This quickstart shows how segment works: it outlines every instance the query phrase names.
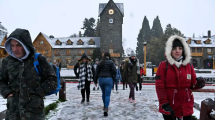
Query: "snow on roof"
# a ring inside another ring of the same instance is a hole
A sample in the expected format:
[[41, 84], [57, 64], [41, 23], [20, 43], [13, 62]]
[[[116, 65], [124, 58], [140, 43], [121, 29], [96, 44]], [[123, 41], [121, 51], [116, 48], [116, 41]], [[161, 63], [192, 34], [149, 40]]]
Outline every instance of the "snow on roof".
[[[53, 48], [100, 48], [100, 37], [70, 37], [54, 38], [50, 38], [46, 35], [43, 33], [41, 33], [49, 43], [52, 47]], [[94, 40], [95, 44], [96, 45], [89, 45], [89, 43], [88, 43], [91, 39]], [[80, 40], [81, 39], [84, 43], [83, 45], [79, 45], [77, 44], [78, 40]], [[68, 45], [66, 44], [68, 40], [70, 40], [74, 43], [72, 45]], [[59, 40], [61, 42], [63, 43], [60, 45], [56, 45], [56, 41]]]
[[[190, 39], [193, 40], [190, 42], [192, 43], [188, 45], [191, 47], [215, 47], [215, 38], [210, 37], [212, 38], [196, 38], [190, 37], [186, 37], [185, 40], [186, 41]], [[205, 44], [204, 41], [208, 40], [206, 39], [210, 39], [211, 40], [211, 44]], [[197, 44], [193, 41], [197, 41], [195, 40], [200, 40], [201, 42], [201, 44]]]
[[215, 39], [215, 35], [214, 35], [212, 36], [210, 37], [214, 39]]
[[0, 29], [4, 30], [8, 31], [7, 30], [1, 23], [0, 21]]
[[[123, 3], [115, 3], [118, 8], [124, 17], [124, 7]], [[104, 9], [106, 7], [107, 3], [100, 3], [99, 6], [99, 17], [100, 15]]]

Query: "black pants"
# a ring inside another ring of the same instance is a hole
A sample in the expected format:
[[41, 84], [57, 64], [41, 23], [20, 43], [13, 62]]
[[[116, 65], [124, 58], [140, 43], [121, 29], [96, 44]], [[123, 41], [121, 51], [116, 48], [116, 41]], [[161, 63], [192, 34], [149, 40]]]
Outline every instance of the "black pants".
[[87, 101], [89, 101], [90, 93], [90, 87], [91, 81], [85, 80], [85, 88], [81, 90], [82, 98], [84, 101], [85, 99], [85, 92], [86, 90]]
[[127, 89], [127, 83], [123, 77], [122, 79], [123, 85], [123, 90], [124, 90], [126, 86]]
[[[163, 113], [163, 116], [164, 120], [182, 120], [179, 118], [175, 119], [177, 118], [169, 115], [164, 115]], [[192, 120], [192, 119], [191, 115], [187, 116], [185, 116], [184, 115], [183, 120]]]
[[[142, 88], [142, 79], [140, 79], [137, 84], [139, 84], [139, 89], [141, 92]], [[136, 91], [138, 91], [138, 85], [136, 85]]]

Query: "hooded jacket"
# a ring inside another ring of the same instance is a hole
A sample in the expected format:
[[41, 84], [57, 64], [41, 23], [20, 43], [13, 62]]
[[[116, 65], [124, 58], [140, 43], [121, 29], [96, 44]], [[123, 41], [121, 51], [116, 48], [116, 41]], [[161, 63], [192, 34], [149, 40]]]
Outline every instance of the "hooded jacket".
[[[194, 69], [192, 65], [190, 65], [191, 56], [190, 49], [188, 45], [183, 38], [176, 35], [174, 35], [169, 38], [166, 44], [165, 53], [167, 61], [162, 61], [159, 66], [156, 75], [155, 80], [156, 78], [156, 90], [159, 102], [159, 110], [162, 114], [162, 110], [161, 106], [166, 103], [169, 103], [176, 115], [174, 116], [178, 117], [192, 115], [193, 113], [194, 98], [191, 89], [194, 89], [194, 87], [196, 83], [196, 75]], [[178, 38], [183, 45], [183, 59], [181, 62], [177, 62], [171, 55], [173, 41]], [[168, 64], [168, 68], [167, 70], [167, 66]], [[167, 64], [165, 63], [168, 62]]]
[[[2, 64], [0, 71], [0, 92], [3, 98], [7, 98], [7, 108], [6, 119], [15, 120], [20, 120], [33, 119], [42, 120], [45, 118], [44, 111], [44, 104], [43, 97], [50, 92], [56, 89], [57, 85], [57, 78], [54, 71], [49, 63], [45, 57], [41, 55], [38, 58], [40, 65], [42, 76], [38, 75], [33, 65], [35, 51], [28, 30], [21, 29], [17, 29], [13, 32], [12, 32], [6, 41], [5, 46], [6, 50], [10, 55], [3, 59]], [[21, 44], [25, 51], [25, 56], [21, 58], [16, 58], [11, 49], [10, 43], [11, 39], [15, 40]], [[13, 94], [14, 96], [8, 97], [9, 94]]]

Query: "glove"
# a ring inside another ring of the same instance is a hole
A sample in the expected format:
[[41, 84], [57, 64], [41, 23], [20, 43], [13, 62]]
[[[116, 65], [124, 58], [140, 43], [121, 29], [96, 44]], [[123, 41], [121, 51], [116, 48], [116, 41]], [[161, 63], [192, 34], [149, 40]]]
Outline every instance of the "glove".
[[205, 86], [205, 81], [203, 77], [200, 77], [196, 78], [197, 83], [195, 84], [198, 85], [199, 88], [201, 88]]
[[162, 110], [162, 113], [166, 115], [172, 115], [170, 116], [175, 115], [174, 111], [172, 109], [169, 104], [170, 103], [166, 103], [161, 106]]

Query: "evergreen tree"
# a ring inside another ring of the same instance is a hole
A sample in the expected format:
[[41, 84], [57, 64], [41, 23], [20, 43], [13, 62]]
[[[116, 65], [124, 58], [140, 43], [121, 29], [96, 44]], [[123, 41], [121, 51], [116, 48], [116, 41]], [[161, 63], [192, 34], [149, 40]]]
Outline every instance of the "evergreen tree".
[[143, 42], [147, 42], [151, 39], [150, 30], [149, 22], [147, 18], [146, 17], [145, 15], [142, 25], [142, 28], [140, 30], [139, 35], [138, 33], [137, 44], [136, 51], [137, 57], [140, 61], [140, 63], [143, 63], [144, 61], [144, 57], [143, 46]]
[[158, 38], [160, 38], [163, 34], [163, 30], [158, 16], [154, 19], [153, 24], [151, 31], [151, 36]]
[[95, 35], [95, 28], [94, 30], [95, 24], [95, 19], [94, 18], [90, 18], [90, 19], [85, 18], [84, 22], [83, 23], [83, 28], [80, 28], [84, 30], [84, 37], [94, 37]]
[[93, 60], [94, 62], [97, 57], [100, 61], [102, 57], [102, 54], [100, 50], [100, 48], [95, 48], [93, 51], [92, 57], [91, 57]]
[[97, 23], [95, 30], [95, 37], [99, 37], [100, 35], [100, 20], [98, 18]]

